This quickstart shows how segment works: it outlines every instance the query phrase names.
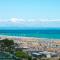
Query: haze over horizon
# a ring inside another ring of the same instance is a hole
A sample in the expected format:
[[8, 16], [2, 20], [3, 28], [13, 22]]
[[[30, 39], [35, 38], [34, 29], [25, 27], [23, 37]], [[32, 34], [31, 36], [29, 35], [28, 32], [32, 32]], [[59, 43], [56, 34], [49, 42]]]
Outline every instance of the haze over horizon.
[[60, 28], [60, 0], [1, 0], [0, 3], [0, 29], [39, 29], [44, 28], [42, 29], [47, 28]]

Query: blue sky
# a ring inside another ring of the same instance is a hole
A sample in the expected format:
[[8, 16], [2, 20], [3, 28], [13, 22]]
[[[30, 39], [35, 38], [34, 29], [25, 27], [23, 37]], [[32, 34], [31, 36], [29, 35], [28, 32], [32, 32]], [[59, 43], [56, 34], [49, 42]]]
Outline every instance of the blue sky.
[[22, 29], [29, 28], [42, 28], [51, 27], [58, 28], [56, 27], [60, 28], [60, 0], [0, 0], [0, 28], [3, 29], [14, 29], [12, 28], [17, 29], [24, 28]]

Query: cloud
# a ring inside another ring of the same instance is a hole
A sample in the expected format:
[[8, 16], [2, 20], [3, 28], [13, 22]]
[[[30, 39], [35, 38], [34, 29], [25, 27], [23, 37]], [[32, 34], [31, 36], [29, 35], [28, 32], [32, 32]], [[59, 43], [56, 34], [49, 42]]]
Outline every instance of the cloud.
[[25, 20], [21, 18], [22, 19], [16, 18], [12, 18], [11, 17], [10, 22], [14, 23], [18, 23], [26, 21]]
[[15, 26], [20, 27], [28, 27], [26, 26], [31, 27], [33, 26], [34, 27], [38, 26], [36, 27], [48, 27], [46, 26], [50, 27], [54, 26], [52, 27], [60, 27], [60, 19], [50, 19], [52, 20], [48, 19], [29, 19], [17, 18], [10, 18], [12, 19], [7, 19], [3, 20], [5, 19], [0, 19], [0, 25], [3, 26], [8, 26], [6, 25], [10, 26], [14, 26], [15, 28]]
[[60, 19], [50, 19], [52, 20], [46, 19], [29, 19], [17, 18], [10, 18], [12, 19], [9, 19], [5, 20], [7, 19], [3, 20], [5, 19], [0, 19], [0, 23], [3, 22], [1, 23], [5, 22], [6, 24], [6, 22], [15, 23], [36, 23], [43, 22], [41, 23], [48, 22], [60, 22]]
[[11, 18], [10, 22], [16, 23], [18, 19], [16, 18]]

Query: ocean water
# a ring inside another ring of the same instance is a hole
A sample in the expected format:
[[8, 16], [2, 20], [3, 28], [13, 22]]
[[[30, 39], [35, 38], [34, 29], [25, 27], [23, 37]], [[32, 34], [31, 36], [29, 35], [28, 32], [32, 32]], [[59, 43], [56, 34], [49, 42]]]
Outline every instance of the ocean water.
[[13, 36], [15, 36], [22, 37], [20, 36], [25, 37], [32, 37], [43, 38], [47, 38], [60, 39], [60, 30], [58, 29], [56, 30], [52, 29], [54, 30], [49, 30], [45, 29], [47, 30], [0, 30], [0, 35]]

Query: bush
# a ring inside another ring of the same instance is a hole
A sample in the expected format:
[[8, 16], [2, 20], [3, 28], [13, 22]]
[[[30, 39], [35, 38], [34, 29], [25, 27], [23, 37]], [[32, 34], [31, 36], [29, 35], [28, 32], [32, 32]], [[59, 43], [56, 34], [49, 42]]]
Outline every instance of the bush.
[[28, 56], [25, 52], [21, 51], [17, 51], [16, 53], [16, 57], [23, 58], [27, 58]]
[[28, 60], [32, 60], [32, 56], [28, 56]]
[[37, 58], [32, 59], [35, 60], [37, 60]]

